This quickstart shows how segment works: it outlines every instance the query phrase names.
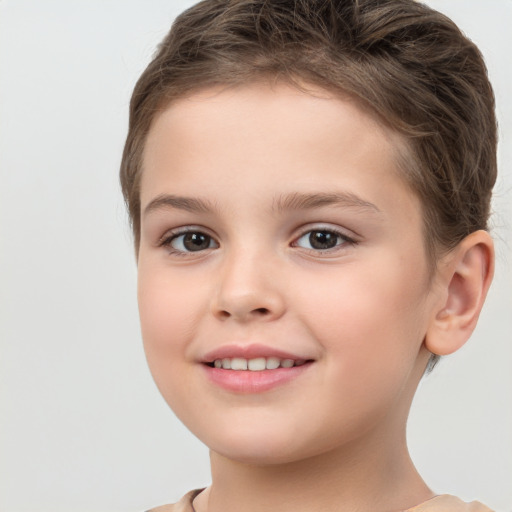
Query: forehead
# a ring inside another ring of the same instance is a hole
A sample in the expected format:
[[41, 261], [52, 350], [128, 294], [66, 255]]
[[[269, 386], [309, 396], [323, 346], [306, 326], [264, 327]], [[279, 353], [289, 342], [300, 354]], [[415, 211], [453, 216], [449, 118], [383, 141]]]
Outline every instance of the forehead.
[[202, 91], [176, 101], [156, 116], [146, 142], [141, 183], [141, 202], [143, 206], [158, 193], [206, 192], [204, 185], [208, 183], [208, 192], [222, 199], [222, 189], [237, 190], [242, 195], [252, 191], [275, 189], [279, 192], [302, 193], [318, 187], [328, 189], [336, 183], [359, 195], [390, 192], [392, 187], [404, 189], [408, 197], [413, 195], [398, 172], [396, 156], [404, 144], [398, 135], [364, 110], [352, 98], [342, 98], [319, 88], [311, 88], [306, 92], [285, 84], [266, 85], [254, 84], [235, 88], [215, 88]]
[[236, 85], [224, 85], [202, 88], [186, 96], [177, 98], [164, 105], [154, 117], [150, 134], [155, 132], [155, 126], [163, 123], [180, 122], [182, 130], [190, 126], [194, 135], [199, 135], [209, 128], [203, 121], [213, 118], [219, 125], [226, 126], [235, 123], [239, 126], [268, 128], [268, 124], [293, 124], [297, 129], [313, 122], [324, 131], [332, 128], [339, 129], [340, 111], [334, 105], [343, 105], [344, 114], [343, 119], [350, 117], [352, 122], [363, 123], [374, 130], [379, 130], [381, 135], [394, 145], [404, 143], [403, 138], [372, 110], [355, 97], [341, 91], [330, 91], [313, 84], [280, 82], [263, 80]]

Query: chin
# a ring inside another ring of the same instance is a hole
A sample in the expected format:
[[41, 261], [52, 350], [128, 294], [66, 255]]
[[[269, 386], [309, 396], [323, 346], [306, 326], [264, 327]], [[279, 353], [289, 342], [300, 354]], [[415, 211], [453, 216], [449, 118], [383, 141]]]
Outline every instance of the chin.
[[280, 432], [263, 428], [259, 424], [251, 428], [234, 427], [222, 429], [218, 432], [209, 431], [206, 436], [201, 432], [195, 432], [196, 436], [214, 452], [223, 457], [246, 465], [274, 465], [283, 464], [299, 460], [305, 456], [301, 447], [294, 445], [293, 440], [298, 438], [291, 432]]
[[258, 450], [258, 446], [246, 447], [240, 447], [230, 446], [223, 450], [220, 446], [218, 450], [212, 447], [212, 451], [225, 458], [241, 464], [253, 466], [268, 466], [288, 464], [301, 460], [305, 457], [297, 452], [286, 450], [285, 451], [281, 445], [279, 453], [267, 447]]
[[227, 430], [228, 435], [214, 435], [210, 432], [208, 436], [204, 437], [198, 436], [213, 452], [225, 458], [242, 464], [254, 466], [266, 466], [290, 464], [309, 459], [322, 453], [327, 452], [333, 448], [332, 444], [328, 443], [327, 435], [320, 444], [317, 439], [304, 438], [295, 429], [271, 430], [260, 428], [254, 429], [237, 429]]

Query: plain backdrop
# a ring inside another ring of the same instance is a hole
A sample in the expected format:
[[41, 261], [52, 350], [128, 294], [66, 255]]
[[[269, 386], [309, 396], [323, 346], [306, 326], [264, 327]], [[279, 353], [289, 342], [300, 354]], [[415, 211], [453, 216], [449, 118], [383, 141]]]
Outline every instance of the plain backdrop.
[[[139, 330], [136, 301], [136, 270], [128, 224], [116, 177], [126, 129], [129, 97], [133, 86], [176, 14], [194, 2], [182, 0], [1, 0], [0, 9], [0, 512], [120, 511], [133, 512], [178, 499], [186, 490], [209, 484], [208, 450], [187, 432], [168, 409], [152, 381], [144, 359]], [[437, 493], [450, 492], [468, 500], [477, 498], [499, 511], [512, 511], [512, 157], [512, 0], [430, 0], [430, 4], [452, 17], [483, 50], [497, 97], [500, 132], [500, 177], [496, 190], [493, 221], [498, 261], [495, 281], [476, 332], [465, 348], [447, 359], [421, 384], [408, 425], [411, 452], [423, 477]]]

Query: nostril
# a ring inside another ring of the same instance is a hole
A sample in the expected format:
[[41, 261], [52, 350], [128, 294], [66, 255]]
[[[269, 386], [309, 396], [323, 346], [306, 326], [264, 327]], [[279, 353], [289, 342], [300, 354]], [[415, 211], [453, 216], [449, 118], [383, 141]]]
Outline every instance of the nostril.
[[[256, 308], [252, 310], [249, 314], [249, 317], [252, 313], [252, 315], [259, 316], [266, 316], [270, 314], [270, 310], [267, 308], [262, 307], [260, 308]], [[231, 317], [232, 313], [226, 310], [221, 310], [216, 314], [222, 319], [227, 319]], [[235, 312], [234, 316], [238, 316]]]

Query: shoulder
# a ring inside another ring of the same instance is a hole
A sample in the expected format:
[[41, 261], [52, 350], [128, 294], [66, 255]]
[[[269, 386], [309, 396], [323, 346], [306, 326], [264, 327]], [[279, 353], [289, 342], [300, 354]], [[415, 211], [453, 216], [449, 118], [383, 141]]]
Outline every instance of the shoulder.
[[404, 512], [493, 512], [491, 509], [479, 502], [475, 501], [468, 503], [463, 501], [457, 497], [444, 494], [431, 499]]
[[172, 504], [164, 505], [153, 508], [146, 512], [194, 512], [192, 502], [194, 499], [203, 489], [197, 489], [189, 492], [181, 498], [179, 502]]
[[[421, 504], [411, 508], [403, 512], [493, 512], [492, 510], [479, 502], [475, 501], [468, 503], [454, 496], [448, 495], [440, 495]], [[203, 489], [196, 489], [183, 496], [180, 501], [174, 504], [163, 505], [149, 510], [146, 512], [194, 512], [192, 501]]]

